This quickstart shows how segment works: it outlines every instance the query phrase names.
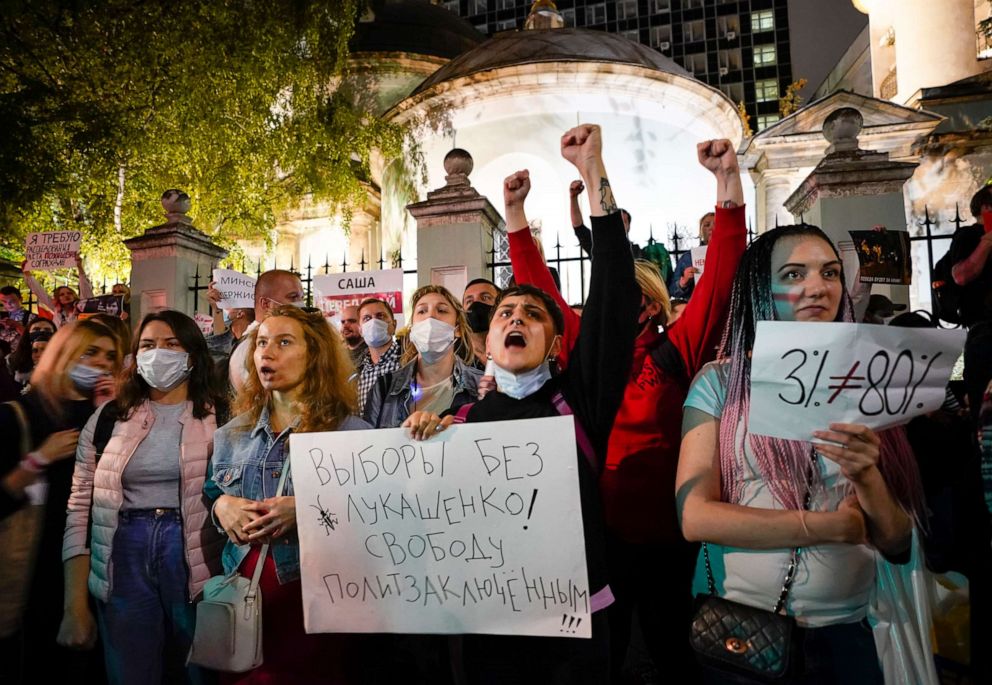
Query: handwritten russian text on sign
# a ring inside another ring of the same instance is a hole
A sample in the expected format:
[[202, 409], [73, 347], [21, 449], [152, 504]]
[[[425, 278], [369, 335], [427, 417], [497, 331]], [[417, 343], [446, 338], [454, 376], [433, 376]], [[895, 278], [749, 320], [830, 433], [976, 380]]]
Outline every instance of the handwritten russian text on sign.
[[26, 266], [27, 270], [52, 270], [69, 267], [75, 267], [81, 240], [81, 231], [53, 231], [28, 234], [25, 247]]
[[213, 333], [213, 317], [207, 314], [195, 313], [193, 318], [201, 332], [206, 336]]
[[291, 435], [290, 447], [300, 543], [304, 615], [306, 632], [478, 633], [590, 637], [590, 593], [587, 579], [573, 420], [570, 416], [519, 421], [456, 425], [430, 441], [412, 442], [405, 429]]
[[254, 295], [256, 279], [236, 271], [223, 269], [213, 269], [213, 278], [215, 287], [221, 294], [222, 299], [218, 304], [219, 309], [254, 308]]
[[692, 265], [697, 270], [694, 274], [694, 282], [698, 282], [703, 273], [706, 259], [707, 246], [699, 246], [690, 249]]
[[751, 364], [751, 386], [748, 425], [751, 433], [788, 439], [811, 440], [813, 430], [826, 430], [831, 422], [857, 423], [881, 429], [904, 423], [916, 416], [938, 409], [945, 399], [945, 387], [964, 344], [965, 332], [930, 329], [909, 329], [867, 324], [773, 322], [765, 321], [758, 324]]
[[403, 322], [402, 292], [403, 286], [403, 271], [399, 269], [350, 272], [314, 276], [314, 282], [318, 295], [314, 304], [321, 309], [328, 318], [338, 316], [342, 308], [349, 306], [358, 306], [365, 298], [376, 298], [387, 302], [392, 309], [399, 325]]

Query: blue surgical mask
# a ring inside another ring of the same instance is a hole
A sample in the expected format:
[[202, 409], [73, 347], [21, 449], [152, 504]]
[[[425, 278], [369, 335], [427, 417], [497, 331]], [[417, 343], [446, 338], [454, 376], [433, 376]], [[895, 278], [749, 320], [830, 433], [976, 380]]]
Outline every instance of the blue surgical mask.
[[77, 363], [70, 367], [68, 371], [68, 376], [78, 388], [85, 390], [92, 390], [98, 381], [107, 374], [104, 370]]
[[373, 348], [378, 348], [385, 345], [391, 340], [391, 336], [389, 332], [389, 323], [380, 319], [372, 318], [362, 324], [361, 329], [363, 338], [368, 347]]
[[493, 364], [494, 376], [499, 391], [519, 400], [532, 394], [541, 388], [551, 378], [550, 363], [546, 360], [535, 368], [518, 374], [502, 369], [498, 364]]

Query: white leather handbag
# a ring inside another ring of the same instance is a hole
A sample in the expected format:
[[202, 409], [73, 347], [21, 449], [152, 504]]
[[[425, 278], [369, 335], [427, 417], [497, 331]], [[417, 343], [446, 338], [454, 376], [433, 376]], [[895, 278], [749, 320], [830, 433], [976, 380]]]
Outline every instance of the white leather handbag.
[[[236, 569], [232, 574], [211, 577], [204, 586], [203, 596], [197, 607], [193, 643], [189, 658], [190, 663], [219, 671], [242, 673], [260, 666], [263, 661], [262, 632], [262, 597], [258, 586], [269, 548], [266, 543], [261, 549], [251, 580], [239, 575]], [[284, 467], [277, 489], [276, 496], [281, 496], [289, 467], [288, 462]]]

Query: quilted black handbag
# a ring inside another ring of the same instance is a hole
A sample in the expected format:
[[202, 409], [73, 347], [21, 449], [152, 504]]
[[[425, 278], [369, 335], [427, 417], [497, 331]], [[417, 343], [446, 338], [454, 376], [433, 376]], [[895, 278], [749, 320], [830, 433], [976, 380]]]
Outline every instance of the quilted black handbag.
[[[702, 544], [708, 583], [709, 595], [698, 596], [691, 628], [690, 643], [700, 664], [713, 669], [747, 676], [760, 682], [775, 683], [787, 682], [802, 671], [801, 629], [797, 625], [794, 618], [782, 613], [790, 589], [794, 580], [800, 548], [794, 548], [778, 601], [771, 611], [733, 602], [717, 596], [707, 544]], [[803, 508], [809, 510], [816, 455], [811, 449], [811, 461], [808, 478], [808, 485]]]
[[792, 617], [748, 606], [713, 596], [703, 596], [698, 599], [692, 624], [691, 645], [700, 663], [718, 670], [742, 674], [768, 683], [785, 682], [801, 670], [801, 656], [798, 639], [798, 627]]

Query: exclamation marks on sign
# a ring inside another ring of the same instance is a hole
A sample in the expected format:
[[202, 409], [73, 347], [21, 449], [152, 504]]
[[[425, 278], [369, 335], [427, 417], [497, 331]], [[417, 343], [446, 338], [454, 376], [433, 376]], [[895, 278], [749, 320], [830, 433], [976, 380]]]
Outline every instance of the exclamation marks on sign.
[[[529, 521], [531, 517], [536, 499], [537, 493], [538, 493], [537, 489], [533, 489], [532, 494], [532, 498], [528, 509], [527, 520]], [[528, 526], [524, 524], [523, 529], [526, 530], [528, 529]]]
[[562, 625], [560, 632], [564, 632], [575, 633], [581, 623], [582, 618], [573, 616], [569, 617], [567, 614], [563, 614]]

